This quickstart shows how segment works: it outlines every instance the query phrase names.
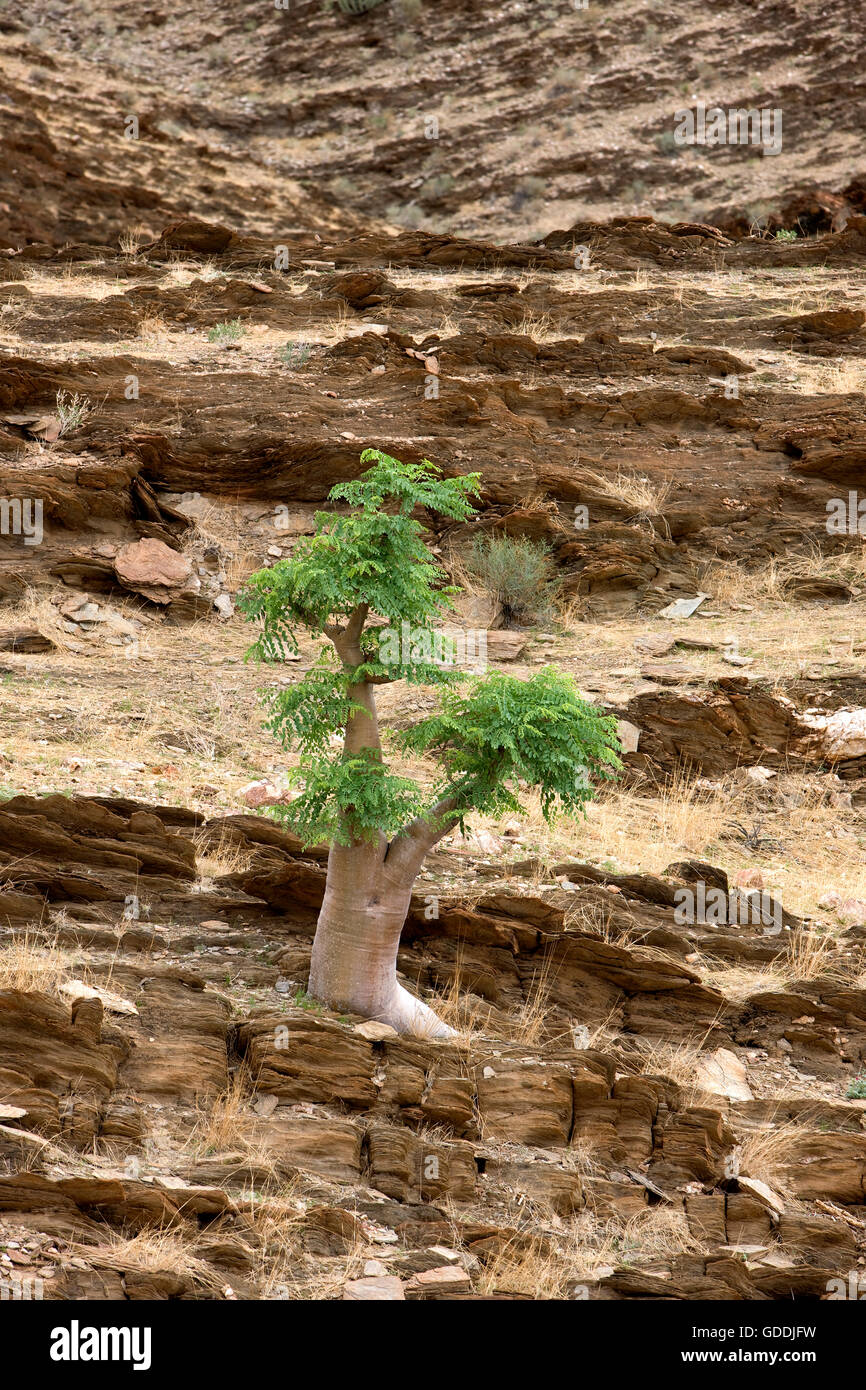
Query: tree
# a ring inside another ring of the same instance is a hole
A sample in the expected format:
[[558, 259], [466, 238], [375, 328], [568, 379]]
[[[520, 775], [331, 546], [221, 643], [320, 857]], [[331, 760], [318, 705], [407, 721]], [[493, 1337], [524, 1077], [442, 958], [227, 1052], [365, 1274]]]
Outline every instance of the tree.
[[[350, 508], [316, 514], [314, 535], [300, 541], [291, 557], [250, 577], [239, 606], [261, 629], [248, 655], [267, 663], [297, 652], [296, 631], [301, 627], [330, 639], [303, 681], [265, 693], [269, 728], [299, 759], [290, 776], [297, 794], [273, 811], [308, 844], [330, 844], [325, 893], [313, 945], [309, 993], [331, 1007], [387, 1022], [400, 1031], [442, 1036], [451, 1032], [431, 1009], [398, 984], [395, 959], [415, 880], [430, 849], [472, 811], [496, 815], [521, 811], [520, 786], [538, 787], [544, 817], [581, 810], [592, 794], [592, 778], [611, 777], [618, 764], [615, 722], [581, 699], [572, 679], [548, 666], [526, 681], [493, 671], [475, 677], [457, 668], [434, 627], [451, 609], [453, 592], [425, 544], [426, 530], [415, 514], [465, 521], [479, 492], [478, 474], [447, 479], [431, 463], [405, 464], [375, 450], [365, 450], [360, 462], [373, 464], [358, 480], [333, 487], [328, 500]], [[389, 737], [395, 753], [432, 755], [439, 769], [433, 788], [425, 790], [416, 779], [388, 769], [377, 724], [376, 686], [397, 680], [441, 688], [437, 711]]]

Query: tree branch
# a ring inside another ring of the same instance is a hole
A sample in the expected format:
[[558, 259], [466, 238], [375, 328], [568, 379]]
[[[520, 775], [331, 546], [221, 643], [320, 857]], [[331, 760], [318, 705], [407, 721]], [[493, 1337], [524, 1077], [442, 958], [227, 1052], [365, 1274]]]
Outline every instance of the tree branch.
[[360, 647], [360, 640], [369, 611], [369, 604], [363, 603], [357, 606], [349, 616], [343, 628], [339, 624], [329, 623], [323, 625], [322, 631], [332, 642], [347, 671], [363, 663], [363, 657]]
[[457, 810], [459, 799], [456, 793], [451, 793], [436, 803], [427, 816], [417, 817], [390, 844], [386, 852], [384, 863], [386, 869], [392, 869], [401, 877], [409, 873], [417, 874], [426, 856], [436, 843], [460, 821], [460, 814]]

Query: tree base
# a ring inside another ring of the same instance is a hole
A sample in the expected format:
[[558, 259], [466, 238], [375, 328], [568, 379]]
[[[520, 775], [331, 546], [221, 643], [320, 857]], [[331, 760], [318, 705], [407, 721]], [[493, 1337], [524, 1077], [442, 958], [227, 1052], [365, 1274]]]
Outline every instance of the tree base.
[[435, 1012], [426, 1004], [412, 995], [400, 985], [395, 983], [393, 1002], [388, 1006], [383, 1016], [377, 1017], [377, 1021], [386, 1023], [395, 1028], [397, 1032], [431, 1040], [455, 1037], [457, 1032], [441, 1020]]
[[422, 1038], [438, 1039], [456, 1036], [455, 1030], [441, 1020], [431, 1008], [400, 985], [396, 975], [396, 955], [405, 909], [402, 902], [398, 908], [387, 914], [382, 905], [336, 918], [323, 908], [313, 946], [308, 988], [311, 996], [337, 1011], [358, 1014], [365, 1018], [390, 1025], [399, 1033]]

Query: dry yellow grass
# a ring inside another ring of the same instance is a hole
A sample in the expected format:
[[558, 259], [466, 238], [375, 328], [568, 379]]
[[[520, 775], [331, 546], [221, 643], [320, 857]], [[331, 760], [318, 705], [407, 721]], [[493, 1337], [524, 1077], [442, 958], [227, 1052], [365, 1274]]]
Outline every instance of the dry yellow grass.
[[214, 1292], [223, 1290], [227, 1282], [226, 1277], [196, 1254], [190, 1235], [179, 1230], [145, 1230], [129, 1238], [111, 1233], [106, 1243], [95, 1245], [78, 1244], [71, 1247], [74, 1254], [84, 1258], [98, 1267], [114, 1270], [121, 1274], [131, 1271], [155, 1274], [168, 1274], [188, 1281], [200, 1289]]
[[299, 1183], [286, 1185], [278, 1194], [249, 1207], [248, 1218], [254, 1236], [257, 1255], [257, 1274], [262, 1298], [270, 1300], [313, 1301], [338, 1299], [347, 1281], [360, 1277], [367, 1249], [360, 1232], [350, 1239], [345, 1253], [333, 1257], [309, 1256], [304, 1251], [302, 1238], [305, 1204], [299, 1197]]
[[587, 899], [585, 895], [581, 895], [566, 910], [564, 920], [567, 929], [596, 936], [608, 944], [623, 946], [629, 943], [638, 927], [638, 919], [629, 909], [627, 903], [623, 902], [623, 910], [615, 915], [611, 903], [607, 900]]
[[617, 1267], [668, 1262], [682, 1253], [699, 1254], [705, 1252], [702, 1243], [690, 1234], [684, 1212], [668, 1207], [657, 1207], [627, 1221], [598, 1219], [590, 1212], [583, 1213], [572, 1221], [566, 1233], [528, 1239], [524, 1237], [509, 1242], [487, 1262], [478, 1280], [478, 1291], [484, 1294], [505, 1293], [523, 1294], [535, 1299], [558, 1299], [575, 1296], [575, 1286]]
[[[456, 1031], [455, 1045], [464, 1052], [467, 1058], [475, 1043], [477, 1035], [483, 1033], [495, 1012], [490, 1005], [473, 993], [469, 987], [465, 975], [462, 952], [459, 952], [450, 978], [446, 986], [435, 990], [425, 1000], [441, 1020]], [[419, 1022], [415, 1034], [419, 1039], [429, 1039], [432, 1035], [434, 1024]]]
[[[522, 796], [525, 811], [521, 818], [521, 842], [547, 863], [570, 858], [615, 861], [620, 857], [648, 872], [662, 872], [673, 859], [688, 857], [703, 858], [716, 842], [731, 814], [730, 801], [721, 790], [707, 789], [680, 772], [650, 796], [609, 784], [597, 788], [597, 799], [586, 806], [587, 818], [562, 816], [552, 827], [544, 820], [539, 797], [530, 791]], [[478, 816], [473, 823], [500, 835], [506, 822]]]
[[807, 1116], [801, 1116], [799, 1122], [783, 1121], [778, 1123], [774, 1120], [767, 1124], [747, 1131], [740, 1137], [736, 1152], [739, 1163], [739, 1171], [745, 1176], [753, 1177], [783, 1191], [787, 1190], [785, 1171], [793, 1157], [792, 1153], [797, 1141], [808, 1127]]
[[257, 1162], [266, 1157], [255, 1140], [254, 1134], [256, 1119], [250, 1107], [254, 1086], [248, 1067], [244, 1063], [231, 1075], [228, 1087], [211, 1104], [199, 1103], [195, 1123], [186, 1141], [185, 1147], [202, 1156], [240, 1151]]
[[51, 995], [58, 994], [60, 987], [73, 972], [68, 954], [58, 947], [56, 939], [45, 939], [28, 931], [0, 945], [0, 989], [14, 990], [24, 992], [39, 992]]
[[562, 1299], [567, 1296], [571, 1275], [568, 1263], [556, 1249], [549, 1248], [546, 1242], [539, 1240], [509, 1242], [486, 1264], [478, 1279], [478, 1292], [487, 1295], [506, 1293], [524, 1295], [540, 1300]]
[[213, 880], [223, 875], [243, 872], [250, 868], [255, 856], [248, 847], [236, 840], [223, 827], [216, 842], [209, 832], [197, 832], [193, 837], [193, 842], [196, 848], [196, 866], [201, 880]]
[[730, 1002], [742, 1003], [755, 994], [767, 992], [784, 991], [797, 984], [826, 980], [854, 986], [858, 978], [862, 961], [859, 953], [848, 955], [841, 953], [839, 942], [831, 935], [826, 935], [813, 931], [797, 930], [787, 934], [784, 949], [774, 961], [759, 967], [735, 965], [705, 956], [701, 968], [702, 977], [707, 984], [723, 993]]
[[206, 505], [184, 540], [184, 550], [202, 546], [217, 546], [220, 550], [226, 576], [226, 587], [229, 593], [235, 594], [249, 576], [261, 567], [261, 553], [263, 542], [258, 538], [258, 555], [250, 538], [248, 517], [243, 508], [230, 505], [210, 503]]
[[686, 1039], [679, 1043], [670, 1043], [652, 1040], [641, 1040], [637, 1043], [638, 1053], [637, 1065], [640, 1074], [660, 1076], [674, 1081], [683, 1090], [683, 1104], [687, 1106], [695, 1103], [703, 1090], [699, 1078], [699, 1069], [703, 1060], [701, 1054], [703, 1046], [712, 1030], [711, 1024], [703, 1033]]
[[[789, 555], [783, 561], [772, 555], [764, 564], [750, 571], [742, 565], [719, 561], [712, 564], [702, 575], [701, 582], [716, 600], [729, 604], [773, 602], [782, 606], [786, 613], [779, 615], [780, 626], [784, 626], [783, 617], [791, 617], [795, 624], [814, 625], [814, 620], [798, 605], [788, 607], [786, 586], [796, 580], [816, 577], [860, 587], [866, 582], [866, 543], [854, 541], [845, 551], [826, 553], [813, 543], [801, 555]], [[798, 643], [794, 643], [794, 649], [803, 652], [804, 648]]]
[[552, 955], [548, 949], [534, 970], [528, 987], [524, 986], [524, 1001], [514, 1017], [512, 1036], [514, 1041], [531, 1048], [538, 1047], [549, 1038], [550, 993], [556, 977], [557, 968]]
[[616, 473], [587, 472], [586, 476], [594, 483], [603, 494], [625, 505], [633, 511], [635, 519], [661, 515], [674, 487], [669, 480], [653, 480], [618, 468]]
[[809, 982], [824, 979], [833, 979], [842, 982], [857, 972], [855, 966], [840, 954], [838, 942], [830, 935], [822, 935], [813, 931], [797, 930], [791, 933], [782, 969], [789, 975], [792, 982]]

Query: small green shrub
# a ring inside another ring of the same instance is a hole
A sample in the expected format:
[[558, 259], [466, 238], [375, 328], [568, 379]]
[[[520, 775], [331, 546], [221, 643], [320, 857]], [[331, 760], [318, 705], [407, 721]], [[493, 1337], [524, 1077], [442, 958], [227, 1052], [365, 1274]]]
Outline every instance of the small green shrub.
[[309, 346], [289, 341], [279, 351], [280, 360], [286, 365], [296, 370], [302, 368], [310, 358], [311, 350]]
[[866, 1074], [861, 1073], [851, 1081], [846, 1092], [846, 1098], [851, 1100], [860, 1099], [866, 1099]]
[[208, 342], [233, 342], [244, 336], [246, 329], [239, 319], [215, 324], [207, 334]]
[[56, 394], [56, 414], [59, 421], [61, 436], [71, 433], [78, 429], [86, 418], [91, 412], [92, 406], [88, 398], [81, 396], [77, 392], [71, 395], [64, 390], [59, 390]]
[[666, 130], [657, 134], [653, 137], [654, 143], [659, 153], [666, 156], [672, 156], [678, 153], [678, 148], [675, 136], [673, 131]]
[[775, 232], [775, 239], [784, 242], [791, 242], [798, 240], [798, 232], [794, 229], [780, 229]]
[[554, 613], [558, 582], [548, 546], [525, 538], [503, 536], [475, 536], [466, 561], [468, 571], [502, 607], [505, 626], [535, 624], [549, 622]]
[[322, 1004], [311, 996], [307, 991], [302, 988], [298, 988], [291, 1001], [294, 1005], [302, 1010], [317, 1013], [322, 1013], [323, 1009]]

